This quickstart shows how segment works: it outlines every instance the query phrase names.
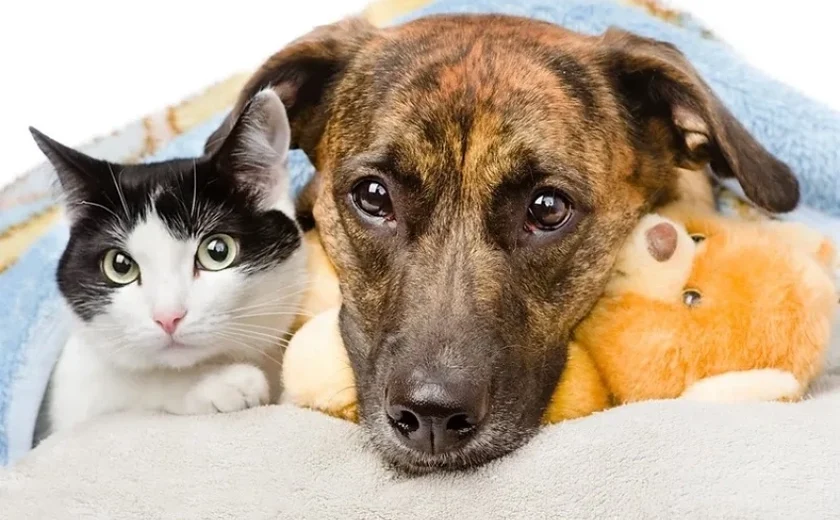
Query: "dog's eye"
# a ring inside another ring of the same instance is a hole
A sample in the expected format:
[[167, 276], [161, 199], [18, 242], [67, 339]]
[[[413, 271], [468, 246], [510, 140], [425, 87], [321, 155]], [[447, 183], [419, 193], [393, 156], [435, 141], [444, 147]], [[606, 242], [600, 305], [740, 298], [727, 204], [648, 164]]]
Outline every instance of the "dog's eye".
[[352, 191], [352, 196], [354, 203], [360, 210], [369, 215], [382, 218], [389, 219], [393, 218], [393, 209], [391, 200], [387, 190], [383, 183], [375, 179], [364, 179], [355, 185]]
[[700, 234], [693, 234], [691, 235], [690, 235], [692, 240], [696, 243], [698, 243], [703, 242], [706, 238], [704, 235]]
[[556, 189], [547, 189], [537, 193], [529, 205], [526, 223], [526, 229], [533, 232], [534, 230], [547, 231], [557, 230], [569, 221], [573, 211], [571, 204], [568, 199], [563, 193]]

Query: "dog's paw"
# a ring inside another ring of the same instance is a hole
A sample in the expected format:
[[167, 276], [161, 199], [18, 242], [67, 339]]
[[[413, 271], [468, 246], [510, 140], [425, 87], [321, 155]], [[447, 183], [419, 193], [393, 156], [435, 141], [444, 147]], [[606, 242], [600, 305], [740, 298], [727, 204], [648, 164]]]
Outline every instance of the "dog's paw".
[[773, 401], [795, 401], [801, 397], [803, 390], [799, 382], [790, 372], [774, 369], [757, 369], [731, 372], [705, 378], [697, 381], [687, 388], [680, 397], [684, 399], [696, 401], [729, 403]]
[[186, 414], [200, 414], [233, 412], [266, 404], [269, 399], [269, 383], [263, 371], [254, 366], [245, 364], [236, 364], [221, 368], [207, 375], [196, 384], [187, 394], [185, 410]]

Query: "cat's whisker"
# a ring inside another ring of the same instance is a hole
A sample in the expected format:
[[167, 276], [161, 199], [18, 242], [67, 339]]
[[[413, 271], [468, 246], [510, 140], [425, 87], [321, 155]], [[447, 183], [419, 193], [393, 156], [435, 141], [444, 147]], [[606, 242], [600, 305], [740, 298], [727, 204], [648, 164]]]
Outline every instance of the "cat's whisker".
[[311, 283], [302, 284], [298, 286], [287, 287], [287, 289], [296, 289], [294, 290], [283, 294], [284, 297], [289, 298], [297, 296], [303, 294], [312, 289], [315, 285]]
[[227, 333], [237, 334], [246, 339], [257, 342], [264, 342], [259, 344], [261, 345], [268, 341], [269, 347], [280, 347], [284, 349], [288, 346], [291, 341], [291, 338], [278, 337], [264, 338], [257, 337], [250, 335], [252, 331], [244, 331], [232, 329], [228, 329]]
[[305, 315], [309, 312], [299, 307], [289, 307], [277, 305], [263, 306], [240, 310], [236, 312], [231, 312], [217, 313], [210, 316], [223, 320], [235, 320], [240, 318], [262, 316], [268, 316], [273, 315], [282, 316], [286, 315], [291, 316]]
[[229, 329], [224, 333], [244, 341], [253, 347], [254, 346], [258, 346], [269, 349], [278, 348], [284, 349], [288, 346], [289, 340], [273, 337], [259, 337], [247, 332]]
[[[290, 295], [299, 294], [299, 292], [310, 288], [314, 286], [314, 283], [308, 279], [302, 279], [287, 284], [280, 290], [275, 293], [278, 297], [287, 297]], [[305, 271], [300, 273], [289, 273], [288, 276], [306, 277]]]
[[103, 205], [89, 201], [79, 201], [74, 204], [79, 205], [91, 206], [99, 208], [106, 211], [119, 220], [119, 216], [115, 212]]
[[312, 281], [308, 275], [308, 268], [304, 267], [301, 267], [293, 269], [289, 269], [288, 274], [289, 278], [293, 278], [293, 280], [288, 282], [285, 286], [286, 288], [291, 287], [307, 284], [311, 284]]
[[291, 284], [284, 287], [284, 292], [279, 296], [289, 298], [301, 294], [311, 289], [316, 286], [310, 282], [304, 282], [297, 284]]
[[194, 221], [195, 217], [196, 202], [197, 196], [197, 168], [196, 161], [197, 160], [193, 159], [193, 193], [190, 214], [191, 219]]
[[[127, 203], [120, 185], [113, 171], [112, 165], [109, 161], [107, 164], [114, 185], [121, 202], [123, 208], [125, 213], [126, 220], [130, 222], [130, 214], [128, 208]], [[123, 174], [121, 170], [120, 175]]]
[[277, 300], [273, 301], [268, 301], [251, 305], [237, 307], [226, 311], [225, 314], [237, 313], [238, 312], [249, 311], [255, 309], [270, 307], [289, 310], [296, 310], [304, 308], [302, 304], [294, 302], [288, 302], [281, 300]]
[[285, 305], [279, 304], [267, 304], [269, 305], [252, 306], [254, 307], [239, 309], [238, 310], [225, 313], [221, 313], [218, 315], [235, 316], [246, 314], [273, 311], [281, 311], [291, 313], [302, 313], [307, 312], [306, 309], [300, 306]]
[[[116, 349], [112, 351], [107, 351], [107, 355], [112, 359], [116, 359], [116, 356], [121, 353], [139, 348], [140, 345], [129, 342], [127, 342], [122, 345]], [[114, 338], [107, 341], [108, 343], [112, 342], [118, 338]], [[125, 336], [120, 335], [121, 338], [124, 338]]]
[[274, 332], [288, 334], [288, 328], [283, 328], [275, 327], [253, 324], [245, 322], [239, 322], [235, 321], [231, 324], [238, 327], [255, 328], [253, 329], [268, 330]]
[[332, 275], [309, 273], [307, 268], [303, 268], [301, 274], [307, 276], [309, 283], [313, 284], [313, 285], [317, 282], [327, 279], [335, 281], [336, 277]]
[[285, 337], [288, 334], [270, 334], [262, 332], [228, 327], [223, 330], [225, 332], [237, 334], [241, 335], [241, 336], [257, 340], [260, 339], [264, 341], [278, 342], [287, 341]]
[[260, 306], [277, 304], [279, 305], [283, 304], [294, 305], [302, 305], [296, 301], [292, 301], [286, 296], [281, 296], [270, 299], [258, 301], [257, 303], [253, 303], [249, 305], [245, 305], [236, 307], [230, 310], [231, 312], [248, 308]]
[[180, 178], [180, 181], [178, 187], [179, 191], [179, 195], [177, 198], [179, 204], [184, 213], [185, 214], [190, 214], [189, 225], [192, 225], [192, 215], [187, 208], [184, 193], [184, 176], [185, 174], [182, 170], [177, 173]]
[[281, 328], [262, 326], [244, 322], [234, 321], [228, 324], [228, 327], [238, 330], [260, 332], [272, 333], [289, 338], [294, 334], [287, 328]]
[[269, 355], [268, 353], [252, 346], [240, 340], [235, 337], [231, 336], [226, 332], [217, 332], [213, 334], [225, 340], [231, 341], [244, 348], [258, 353], [267, 359], [275, 364], [282, 369], [282, 362]]
[[284, 287], [282, 291], [277, 291], [277, 298], [290, 298], [296, 296], [305, 292], [315, 287], [314, 283], [308, 280], [289, 284]]
[[97, 337], [97, 340], [103, 343], [110, 343], [117, 339], [121, 338], [126, 337], [126, 331], [124, 327], [118, 327], [115, 326], [111, 327], [99, 329], [97, 328], [86, 328], [85, 330], [86, 334], [90, 334], [91, 332], [100, 333], [104, 333], [107, 337]]
[[281, 311], [277, 312], [270, 312], [253, 314], [237, 315], [229, 317], [234, 320], [238, 320], [247, 318], [266, 317], [273, 316], [277, 317], [284, 316], [289, 316], [294, 317], [303, 316], [309, 318], [315, 317], [309, 313], [293, 312], [286, 312]]
[[250, 346], [256, 348], [255, 345], [259, 346], [263, 348], [268, 348], [278, 346], [283, 347], [270, 338], [266, 338], [256, 337], [233, 330], [226, 330], [222, 333], [233, 338], [237, 338], [241, 341], [245, 342]]
[[340, 394], [344, 392], [352, 389], [355, 390], [357, 385], [353, 384], [348, 386], [347, 386], [340, 389], [334, 392], [327, 400], [328, 403], [330, 401]]
[[118, 330], [124, 330], [124, 327], [116, 326], [90, 326], [85, 330], [95, 332], [106, 332]]

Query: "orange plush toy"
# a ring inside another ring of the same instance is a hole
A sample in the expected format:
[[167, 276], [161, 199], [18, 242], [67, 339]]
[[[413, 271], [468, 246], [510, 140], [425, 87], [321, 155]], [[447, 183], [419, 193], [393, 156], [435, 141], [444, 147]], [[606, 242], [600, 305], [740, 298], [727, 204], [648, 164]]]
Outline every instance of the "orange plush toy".
[[[834, 247], [820, 235], [800, 225], [770, 221], [750, 222], [727, 219], [708, 212], [675, 206], [644, 218], [621, 251], [605, 293], [576, 331], [570, 346], [567, 366], [544, 417], [546, 423], [584, 416], [614, 405], [650, 399], [679, 398], [721, 401], [797, 400], [803, 396], [812, 380], [820, 373], [829, 341], [831, 320], [838, 300], [833, 274], [836, 259]], [[356, 419], [353, 376], [337, 330], [337, 306], [309, 321], [291, 340], [284, 363], [284, 401], [352, 420]]]
[[[594, 365], [613, 404], [678, 397], [700, 400], [731, 401], [797, 400], [803, 396], [812, 380], [820, 373], [829, 342], [831, 321], [837, 304], [837, 291], [833, 276], [835, 249], [824, 237], [801, 225], [771, 221], [746, 222], [674, 207], [664, 211], [671, 219], [656, 214], [644, 217], [620, 254], [604, 294], [585, 320], [576, 329], [572, 353], [588, 359], [581, 363]], [[550, 422], [568, 417], [572, 395], [582, 401], [580, 378], [571, 373], [564, 376], [547, 415]]]

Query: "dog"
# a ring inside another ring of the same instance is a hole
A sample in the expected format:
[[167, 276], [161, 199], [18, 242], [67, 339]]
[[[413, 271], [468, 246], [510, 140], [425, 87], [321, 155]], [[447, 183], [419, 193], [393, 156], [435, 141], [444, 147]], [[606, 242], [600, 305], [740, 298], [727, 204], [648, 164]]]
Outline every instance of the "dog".
[[339, 325], [357, 381], [360, 419], [374, 448], [396, 469], [413, 474], [475, 467], [517, 449], [538, 430], [540, 419], [563, 370], [571, 331], [598, 299], [620, 247], [643, 214], [681, 197], [702, 197], [711, 186], [703, 171], [737, 179], [752, 202], [770, 212], [786, 212], [798, 205], [799, 187], [789, 168], [763, 148], [733, 116], [675, 47], [612, 28], [599, 36], [580, 35], [549, 23], [504, 15], [434, 15], [389, 28], [377, 28], [355, 18], [318, 28], [272, 55], [247, 82], [227, 121], [207, 140], [210, 152], [249, 99], [263, 89], [274, 88], [286, 105], [292, 128], [292, 147], [304, 150], [318, 172], [298, 206], [301, 222], [312, 220], [338, 276], [342, 300]]

